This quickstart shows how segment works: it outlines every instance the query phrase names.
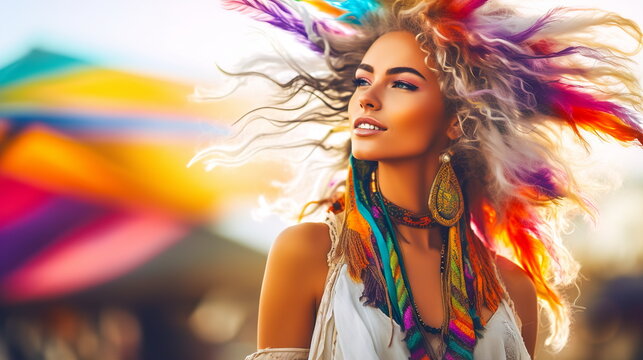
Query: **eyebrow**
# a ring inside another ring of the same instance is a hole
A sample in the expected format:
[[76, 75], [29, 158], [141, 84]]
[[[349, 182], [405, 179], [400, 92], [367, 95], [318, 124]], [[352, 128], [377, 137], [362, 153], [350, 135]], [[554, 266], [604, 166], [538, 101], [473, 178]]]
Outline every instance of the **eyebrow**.
[[[414, 74], [420, 77], [425, 80], [427, 79], [420, 73], [420, 72], [413, 68], [409, 67], [392, 67], [394, 68], [390, 68], [386, 71], [386, 75], [390, 75], [395, 74], [404, 73], [406, 72]], [[358, 69], [362, 69], [368, 72], [373, 73], [374, 71], [372, 66], [367, 64], [362, 63], [358, 65]]]

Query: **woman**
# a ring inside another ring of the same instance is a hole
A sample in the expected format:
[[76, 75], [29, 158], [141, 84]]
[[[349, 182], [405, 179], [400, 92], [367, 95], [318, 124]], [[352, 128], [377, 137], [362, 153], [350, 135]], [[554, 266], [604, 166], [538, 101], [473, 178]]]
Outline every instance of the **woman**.
[[[352, 25], [344, 29], [330, 20], [311, 16], [306, 7], [292, 2], [229, 2], [229, 7], [254, 12], [257, 18], [293, 32], [322, 58], [329, 71], [319, 75], [289, 63], [298, 73], [290, 81], [276, 84], [291, 92], [286, 101], [303, 92], [314, 95], [317, 106], [293, 119], [276, 122], [282, 126], [312, 122], [336, 125], [311, 145], [339, 158], [329, 174], [347, 168], [345, 180], [324, 188], [323, 200], [309, 202], [326, 211], [325, 222], [305, 222], [283, 230], [271, 248], [262, 285], [259, 311], [258, 350], [245, 359], [525, 359], [533, 357], [538, 327], [538, 304], [549, 316], [551, 331], [546, 343], [559, 350], [566, 342], [570, 316], [567, 302], [559, 295], [559, 288], [574, 281], [578, 267], [562, 245], [559, 233], [570, 210], [583, 209], [592, 214], [592, 207], [564, 154], [560, 142], [574, 142], [564, 131], [571, 129], [578, 140], [583, 141], [588, 132], [626, 144], [643, 143], [640, 123], [634, 115], [641, 97], [635, 77], [626, 65], [625, 51], [585, 36], [613, 25], [641, 44], [641, 30], [632, 22], [612, 13], [558, 9], [534, 19], [489, 1], [353, 2], [331, 3], [346, 11], [338, 19]], [[208, 149], [194, 159], [218, 155], [211, 163], [223, 163], [220, 149]], [[344, 147], [330, 145], [334, 134], [349, 131]], [[311, 4], [333, 15], [340, 15], [339, 9], [311, 0]], [[263, 75], [254, 71], [235, 75]]]

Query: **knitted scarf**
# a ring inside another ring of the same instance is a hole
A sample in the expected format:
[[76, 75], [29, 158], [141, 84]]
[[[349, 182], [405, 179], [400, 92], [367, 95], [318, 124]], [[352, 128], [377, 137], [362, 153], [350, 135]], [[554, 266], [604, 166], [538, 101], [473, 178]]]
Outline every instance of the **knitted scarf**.
[[[346, 210], [345, 253], [350, 275], [353, 280], [364, 283], [365, 289], [362, 297], [368, 298], [364, 305], [374, 305], [397, 322], [405, 333], [404, 338], [412, 360], [428, 360], [437, 357], [424, 337], [419, 319], [412, 305], [407, 277], [393, 225], [379, 193], [374, 194], [370, 185], [371, 173], [377, 168], [377, 162], [356, 159], [351, 155], [345, 194], [340, 206], [334, 205], [333, 211]], [[434, 294], [448, 300], [447, 313], [448, 325], [442, 333], [446, 349], [444, 359], [473, 359], [473, 350], [477, 340], [482, 334], [485, 324], [479, 315], [483, 306], [495, 313], [504, 291], [497, 279], [497, 274], [489, 256], [489, 252], [468, 226], [468, 216], [466, 211], [459, 221], [448, 229], [447, 254], [443, 294]]]

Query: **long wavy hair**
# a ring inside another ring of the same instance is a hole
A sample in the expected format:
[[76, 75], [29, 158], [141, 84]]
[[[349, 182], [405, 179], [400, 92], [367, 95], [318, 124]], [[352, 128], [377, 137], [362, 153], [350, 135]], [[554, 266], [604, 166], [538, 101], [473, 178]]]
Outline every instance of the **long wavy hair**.
[[[276, 56], [268, 54], [241, 65], [255, 70], [232, 72], [219, 69], [233, 78], [258, 77], [276, 85], [281, 98], [272, 105], [251, 110], [233, 123], [236, 133], [198, 152], [189, 164], [202, 161], [208, 167], [241, 165], [260, 153], [287, 160], [296, 174], [290, 182], [280, 184], [283, 195], [271, 204], [271, 210], [301, 219], [321, 214], [346, 191], [346, 173], [351, 147], [347, 105], [355, 89], [352, 80], [358, 65], [371, 44], [384, 33], [401, 29], [413, 33], [426, 55], [425, 63], [436, 72], [449, 110], [456, 114], [463, 133], [452, 148], [461, 175], [478, 196], [466, 198], [473, 230], [488, 248], [505, 256], [524, 269], [536, 286], [539, 303], [548, 315], [551, 330], [546, 342], [554, 351], [562, 348], [568, 339], [571, 306], [560, 294], [561, 288], [574, 282], [580, 268], [563, 245], [562, 237], [571, 216], [580, 210], [595, 218], [597, 212], [587, 192], [587, 179], [578, 179], [566, 151], [572, 144], [589, 152], [588, 135], [623, 145], [643, 143], [640, 121], [641, 89], [628, 58], [640, 50], [643, 35], [637, 24], [616, 14], [594, 9], [556, 8], [540, 16], [531, 16], [493, 1], [399, 1], [380, 3], [365, 1], [362, 7], [340, 10], [320, 1], [310, 3], [327, 13], [342, 17], [344, 24], [314, 14], [310, 5], [289, 0], [224, 0], [224, 5], [291, 32], [312, 51], [311, 56], [298, 61], [276, 46]], [[630, 52], [614, 44], [615, 37], [633, 40]], [[216, 98], [197, 93], [197, 100], [208, 101]], [[295, 72], [284, 75], [284, 67]]]

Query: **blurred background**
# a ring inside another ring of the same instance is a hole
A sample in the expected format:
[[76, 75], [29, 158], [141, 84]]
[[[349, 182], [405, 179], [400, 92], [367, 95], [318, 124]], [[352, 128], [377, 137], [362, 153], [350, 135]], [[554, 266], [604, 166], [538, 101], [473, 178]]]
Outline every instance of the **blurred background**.
[[[266, 104], [271, 98], [260, 84], [250, 84], [218, 102], [189, 101], [196, 87], [203, 86], [226, 93], [232, 90], [214, 65], [225, 67], [257, 53], [273, 51], [256, 30], [270, 28], [220, 8], [218, 0], [132, 1], [25, 0], [0, 2], [0, 359], [56, 359], [240, 359], [256, 350], [257, 305], [266, 257], [271, 242], [288, 223], [274, 216], [255, 217], [259, 195], [274, 196], [277, 190], [272, 184], [290, 177], [283, 164], [261, 158], [242, 167], [205, 169], [199, 165], [186, 167], [190, 159], [213, 140], [229, 133], [230, 123], [250, 109]], [[578, 288], [569, 288], [567, 296], [575, 300], [573, 328], [568, 346], [559, 354], [551, 354], [539, 343], [537, 359], [643, 359], [643, 150], [597, 144], [593, 160], [617, 186], [597, 200], [600, 219], [595, 225], [580, 217], [565, 241], [582, 266]], [[594, 1], [566, 1], [565, 6], [591, 6], [616, 11], [643, 24], [643, 4], [626, 0]], [[302, 47], [286, 35], [271, 31], [291, 52]], [[546, 10], [563, 2], [542, 1], [528, 6]]]

